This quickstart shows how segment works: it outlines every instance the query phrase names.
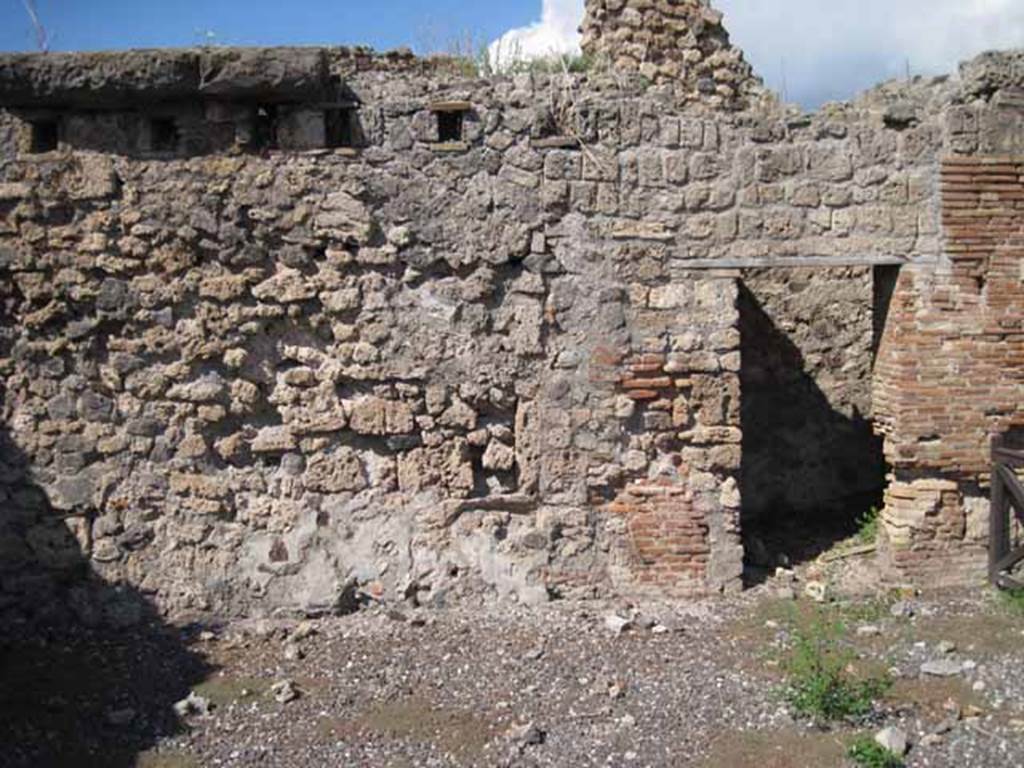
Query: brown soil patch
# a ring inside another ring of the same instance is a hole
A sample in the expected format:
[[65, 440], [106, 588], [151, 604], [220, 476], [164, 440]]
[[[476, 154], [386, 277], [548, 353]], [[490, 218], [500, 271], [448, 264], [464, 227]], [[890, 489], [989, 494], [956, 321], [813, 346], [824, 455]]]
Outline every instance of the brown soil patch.
[[208, 678], [194, 688], [196, 695], [206, 698], [214, 707], [224, 707], [241, 700], [263, 697], [268, 693], [272, 681], [265, 679], [250, 677], [233, 677], [222, 672]]
[[811, 766], [842, 766], [852, 736], [846, 734], [802, 732], [791, 729], [782, 731], [733, 733], [725, 735], [715, 742], [709, 755], [704, 762], [698, 763], [698, 768], [807, 768]]
[[995, 656], [1018, 654], [1024, 649], [1024, 619], [1004, 613], [986, 613], [972, 616], [945, 616], [919, 619], [912, 630], [914, 639], [932, 644], [947, 640], [956, 644], [960, 652], [967, 654], [974, 653]]
[[176, 753], [163, 753], [149, 752], [141, 754], [135, 763], [134, 768], [201, 768], [200, 762], [187, 755]]
[[378, 705], [351, 719], [324, 719], [319, 724], [316, 731], [324, 739], [350, 739], [366, 733], [385, 739], [433, 744], [437, 749], [461, 764], [476, 764], [490, 742], [501, 732], [500, 724], [472, 712], [434, 706], [423, 698], [412, 697]]
[[886, 697], [887, 702], [900, 707], [910, 707], [921, 713], [925, 718], [940, 721], [948, 717], [949, 713], [945, 708], [947, 702], [955, 702], [962, 710], [970, 706], [984, 708], [984, 702], [970, 687], [964, 680], [952, 678], [922, 678], [918, 679], [901, 679], [896, 681]]

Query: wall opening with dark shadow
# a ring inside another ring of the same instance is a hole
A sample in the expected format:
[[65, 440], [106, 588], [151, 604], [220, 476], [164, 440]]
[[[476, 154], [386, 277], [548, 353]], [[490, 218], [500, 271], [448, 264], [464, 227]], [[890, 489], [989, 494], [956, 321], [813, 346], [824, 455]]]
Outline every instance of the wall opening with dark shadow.
[[881, 502], [886, 473], [881, 440], [873, 434], [871, 420], [871, 376], [875, 351], [874, 280], [871, 268], [748, 270], [741, 284], [739, 302], [742, 363], [741, 371], [743, 451], [741, 478], [744, 540], [748, 580], [757, 583], [778, 567], [806, 562], [857, 531], [858, 519]]
[[[9, 768], [130, 768], [141, 753], [182, 728], [172, 707], [213, 670], [189, 647], [199, 627], [177, 627], [165, 622], [145, 596], [129, 586], [107, 584], [90, 571], [87, 549], [90, 509], [77, 510], [71, 520], [53, 510], [44, 491], [33, 480], [32, 464], [4, 424], [0, 424], [0, 765]], [[11, 409], [0, 382], [0, 403], [5, 416]]]

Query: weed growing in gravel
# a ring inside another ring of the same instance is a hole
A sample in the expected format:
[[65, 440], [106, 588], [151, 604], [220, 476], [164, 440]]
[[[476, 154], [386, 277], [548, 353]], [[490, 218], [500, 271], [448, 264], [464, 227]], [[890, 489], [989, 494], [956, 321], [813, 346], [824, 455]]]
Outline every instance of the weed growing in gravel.
[[1024, 617], [1024, 589], [1009, 589], [1007, 590], [999, 590], [1000, 599], [1007, 611], [1016, 616]]
[[856, 739], [848, 750], [848, 755], [854, 763], [862, 768], [904, 768], [905, 763], [899, 756], [877, 743], [870, 736], [861, 736]]
[[793, 647], [782, 665], [788, 676], [784, 691], [786, 701], [797, 714], [825, 721], [863, 717], [871, 713], [874, 702], [891, 687], [893, 681], [887, 676], [856, 677], [849, 669], [855, 655], [840, 643], [846, 630], [842, 624], [819, 615], [809, 623], [793, 628]]

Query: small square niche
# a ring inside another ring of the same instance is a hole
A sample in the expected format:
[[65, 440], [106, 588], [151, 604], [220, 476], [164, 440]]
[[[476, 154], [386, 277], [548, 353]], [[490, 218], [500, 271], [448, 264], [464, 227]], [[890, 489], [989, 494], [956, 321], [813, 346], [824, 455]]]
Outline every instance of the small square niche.
[[58, 119], [33, 120], [29, 124], [30, 131], [29, 152], [33, 154], [41, 154], [55, 151], [59, 148], [60, 126]]
[[150, 150], [156, 152], [177, 152], [180, 141], [180, 133], [176, 120], [168, 117], [151, 118], [150, 125]]
[[464, 127], [465, 119], [472, 107], [468, 102], [457, 101], [439, 102], [431, 105], [431, 111], [435, 114], [437, 122], [437, 141], [441, 144], [452, 144], [462, 142], [464, 138]]
[[447, 143], [458, 142], [462, 140], [464, 116], [463, 112], [437, 112], [438, 126], [438, 140], [442, 143]]

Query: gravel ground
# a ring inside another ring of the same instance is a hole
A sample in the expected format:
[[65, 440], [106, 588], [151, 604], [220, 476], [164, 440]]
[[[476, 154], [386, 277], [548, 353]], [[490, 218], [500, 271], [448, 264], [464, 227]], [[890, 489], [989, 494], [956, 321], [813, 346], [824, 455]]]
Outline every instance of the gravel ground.
[[[824, 729], [792, 719], [777, 693], [784, 678], [779, 661], [791, 641], [790, 623], [819, 610], [807, 600], [779, 600], [777, 585], [767, 584], [740, 597], [695, 603], [636, 605], [601, 603], [556, 604], [540, 609], [492, 606], [429, 612], [376, 605], [351, 616], [305, 623], [252, 621], [218, 627], [152, 628], [106, 637], [88, 635], [7, 645], [0, 656], [0, 766], [141, 766], [145, 768], [189, 768], [195, 766], [661, 766], [789, 768], [842, 765], [850, 739], [891, 724], [905, 730], [912, 744], [906, 765], [993, 768], [1024, 765], [1024, 676], [1021, 672], [1024, 621], [982, 592], [938, 599], [919, 597], [892, 608], [890, 600], [862, 601], [828, 609], [845, 620], [861, 664], [890, 668], [898, 682], [872, 721]], [[176, 718], [172, 705], [192, 692], [212, 709]], [[947, 678], [921, 674], [921, 665], [938, 659], [959, 670]]]

